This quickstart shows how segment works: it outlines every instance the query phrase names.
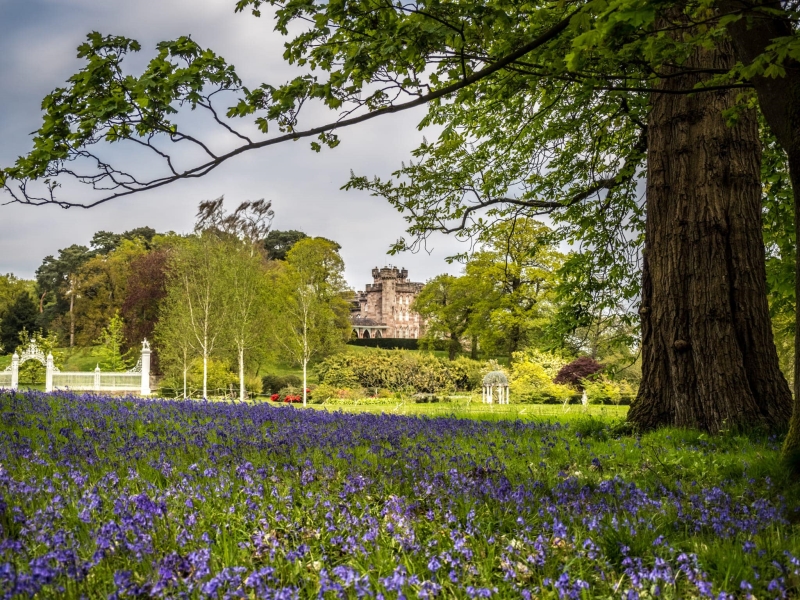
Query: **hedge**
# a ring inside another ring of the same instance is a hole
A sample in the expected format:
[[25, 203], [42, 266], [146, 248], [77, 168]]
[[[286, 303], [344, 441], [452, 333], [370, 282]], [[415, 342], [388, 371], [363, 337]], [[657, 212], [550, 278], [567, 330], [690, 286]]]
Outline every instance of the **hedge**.
[[448, 361], [427, 353], [410, 352], [403, 350], [379, 350], [371, 353], [344, 353], [330, 357], [321, 362], [317, 368], [321, 383], [338, 388], [354, 388], [361, 387], [370, 390], [385, 389], [390, 391], [432, 393], [447, 391], [476, 389], [480, 384], [482, 364], [460, 356], [456, 361]]
[[419, 340], [408, 338], [376, 338], [362, 339], [351, 339], [347, 344], [358, 346], [388, 349], [419, 350]]
[[[422, 346], [419, 339], [405, 338], [377, 338], [363, 339], [360, 338], [356, 339], [351, 339], [348, 344], [356, 346], [380, 348], [385, 349], [419, 350]], [[426, 345], [431, 346], [433, 350], [440, 351], [446, 351], [449, 347], [449, 340], [443, 340], [437, 339], [430, 342], [426, 342]]]

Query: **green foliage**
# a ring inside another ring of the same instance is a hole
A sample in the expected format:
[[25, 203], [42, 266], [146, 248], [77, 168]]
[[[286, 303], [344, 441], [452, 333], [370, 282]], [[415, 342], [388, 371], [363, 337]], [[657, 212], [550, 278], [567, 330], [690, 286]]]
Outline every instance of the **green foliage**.
[[[58, 338], [53, 332], [45, 336], [41, 330], [35, 331], [31, 334], [27, 330], [23, 330], [19, 335], [20, 343], [15, 350], [17, 354], [21, 356], [26, 348], [30, 345], [31, 341], [35, 341], [39, 349], [46, 356], [52, 353], [54, 361], [54, 367], [63, 368], [64, 364], [64, 353], [58, 349]], [[19, 366], [19, 384], [40, 384], [45, 382], [45, 376], [46, 370], [44, 365], [35, 360], [30, 360]]]
[[447, 368], [451, 378], [457, 390], [470, 391], [480, 389], [483, 377], [487, 371], [487, 363], [473, 360], [463, 356], [460, 356], [447, 363]]
[[584, 390], [590, 403], [601, 404], [612, 404], [616, 405], [625, 404], [629, 405], [632, 401], [636, 394], [636, 390], [626, 381], [613, 381], [603, 375], [594, 379], [588, 380], [583, 383]]
[[370, 353], [343, 353], [330, 357], [319, 364], [317, 370], [321, 383], [337, 388], [361, 387], [371, 390], [411, 391], [421, 393], [432, 393], [462, 389], [473, 389], [476, 383], [480, 381], [481, 364], [462, 357], [454, 361], [446, 361], [427, 353], [396, 350], [378, 350]]
[[413, 303], [411, 309], [420, 314], [422, 318], [426, 320], [426, 328], [425, 337], [428, 342], [445, 338], [448, 342], [448, 353], [450, 360], [454, 359], [461, 348], [460, 340], [468, 328], [475, 310], [476, 297], [469, 282], [465, 277], [458, 278], [444, 273], [427, 282]]
[[315, 387], [312, 394], [313, 403], [323, 403], [339, 397], [341, 389], [329, 384], [323, 383]]
[[271, 394], [278, 393], [282, 388], [291, 387], [300, 387], [302, 383], [301, 378], [295, 375], [285, 375], [267, 374], [261, 378], [261, 392], [265, 394]]
[[287, 254], [297, 242], [308, 237], [304, 232], [295, 230], [282, 231], [278, 230], [271, 230], [263, 241], [263, 246], [269, 258], [273, 260], [286, 260]]
[[122, 372], [127, 370], [132, 366], [131, 362], [130, 353], [123, 353], [123, 349], [126, 345], [124, 333], [125, 323], [117, 311], [111, 319], [109, 323], [102, 332], [100, 337], [96, 342], [97, 346], [95, 352], [101, 370], [111, 372]]
[[[236, 374], [231, 371], [227, 362], [209, 357], [207, 368], [207, 375], [208, 379], [207, 384], [210, 395], [214, 395], [229, 394], [231, 389], [237, 389], [238, 380]], [[195, 358], [191, 363], [188, 374], [188, 380], [190, 388], [195, 392], [193, 396], [198, 393], [202, 393], [203, 387], [203, 362], [201, 358]]]
[[374, 348], [416, 350], [418, 349], [420, 340], [411, 338], [372, 338], [368, 339], [358, 338], [347, 341], [348, 345]]
[[12, 303], [0, 312], [0, 353], [6, 351], [11, 352], [20, 343], [20, 336], [23, 331], [32, 331], [36, 329], [38, 312], [33, 299], [27, 291], [20, 291]]
[[796, 248], [794, 204], [791, 183], [786, 156], [766, 125], [762, 123], [761, 132], [763, 148], [762, 153], [762, 184], [763, 188], [762, 203], [763, 208], [762, 229], [765, 244], [768, 296], [776, 347], [781, 368], [788, 381], [793, 385], [794, 378], [795, 290], [795, 276]]
[[512, 370], [510, 382], [510, 401], [528, 403], [562, 403], [575, 396], [575, 390], [568, 386], [556, 384], [553, 380], [561, 368], [567, 364], [567, 360], [558, 354], [530, 348], [513, 354], [512, 361]]

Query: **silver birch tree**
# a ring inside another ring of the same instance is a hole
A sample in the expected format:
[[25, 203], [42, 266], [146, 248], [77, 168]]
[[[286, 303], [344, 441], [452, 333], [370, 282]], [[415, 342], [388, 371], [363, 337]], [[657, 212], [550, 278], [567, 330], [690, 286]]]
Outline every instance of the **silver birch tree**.
[[188, 398], [188, 372], [192, 360], [196, 355], [197, 350], [194, 338], [190, 332], [189, 316], [186, 307], [183, 287], [178, 285], [170, 285], [167, 290], [167, 294], [160, 308], [159, 319], [154, 332], [156, 342], [158, 346], [160, 364], [164, 367], [179, 367], [182, 377], [184, 399]]
[[307, 238], [297, 243], [287, 255], [287, 262], [274, 271], [272, 292], [270, 296], [272, 309], [271, 333], [276, 345], [282, 349], [285, 357], [303, 368], [303, 405], [307, 406], [308, 368], [311, 361], [341, 349], [349, 335], [350, 327], [348, 318], [349, 308], [344, 296], [346, 285], [343, 278], [344, 264], [338, 253], [338, 245], [323, 238]]
[[245, 368], [246, 354], [264, 343], [265, 300], [266, 286], [265, 267], [266, 261], [262, 242], [269, 232], [273, 213], [270, 202], [263, 200], [242, 203], [229, 215], [223, 208], [224, 197], [200, 204], [195, 230], [215, 235], [224, 243], [226, 249], [223, 255], [226, 262], [224, 270], [228, 313], [228, 333], [236, 354], [238, 369], [240, 402], [245, 400]]
[[173, 293], [179, 298], [185, 312], [186, 334], [192, 337], [203, 362], [203, 398], [208, 398], [208, 361], [220, 343], [226, 331], [229, 301], [225, 291], [225, 248], [218, 237], [209, 232], [204, 232], [187, 239], [187, 243], [178, 248], [174, 256], [168, 283], [168, 294]]

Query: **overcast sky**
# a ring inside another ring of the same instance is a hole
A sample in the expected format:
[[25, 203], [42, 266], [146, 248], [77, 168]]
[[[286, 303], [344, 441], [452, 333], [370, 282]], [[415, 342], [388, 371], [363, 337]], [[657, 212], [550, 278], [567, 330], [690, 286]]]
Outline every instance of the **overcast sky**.
[[[225, 195], [228, 207], [263, 197], [273, 201], [276, 229], [299, 229], [340, 242], [350, 284], [359, 290], [370, 280], [371, 267], [391, 264], [407, 267], [413, 280], [424, 281], [442, 272], [457, 272], [459, 267], [447, 265], [443, 258], [464, 249], [451, 238], [434, 239], [432, 252], [387, 257], [388, 246], [403, 234], [405, 221], [385, 200], [360, 192], [340, 191], [351, 170], [360, 175], [388, 176], [422, 139], [415, 126], [423, 113], [418, 110], [385, 117], [342, 131], [340, 147], [317, 154], [310, 150], [308, 140], [284, 144], [244, 154], [199, 180], [174, 184], [88, 210], [10, 205], [0, 206], [0, 273], [12, 272], [23, 277], [31, 277], [43, 257], [71, 244], [87, 244], [95, 230], [121, 231], [146, 225], [162, 231], [190, 232], [198, 202]], [[284, 82], [294, 73], [281, 59], [283, 39], [272, 31], [272, 21], [234, 13], [235, 0], [0, 0], [0, 165], [7, 166], [31, 148], [30, 133], [40, 126], [40, 100], [82, 66], [74, 51], [90, 31], [129, 36], [143, 43], [141, 57], [130, 62], [134, 66], [151, 57], [156, 42], [188, 34], [201, 45], [212, 49], [236, 66], [246, 85]]]

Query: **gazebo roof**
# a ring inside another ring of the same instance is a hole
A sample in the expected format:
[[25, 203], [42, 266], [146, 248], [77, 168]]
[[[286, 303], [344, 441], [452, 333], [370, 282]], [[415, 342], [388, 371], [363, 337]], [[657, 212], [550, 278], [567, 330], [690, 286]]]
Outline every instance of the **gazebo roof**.
[[492, 371], [487, 374], [483, 379], [483, 386], [502, 385], [508, 385], [508, 378], [503, 371]]

